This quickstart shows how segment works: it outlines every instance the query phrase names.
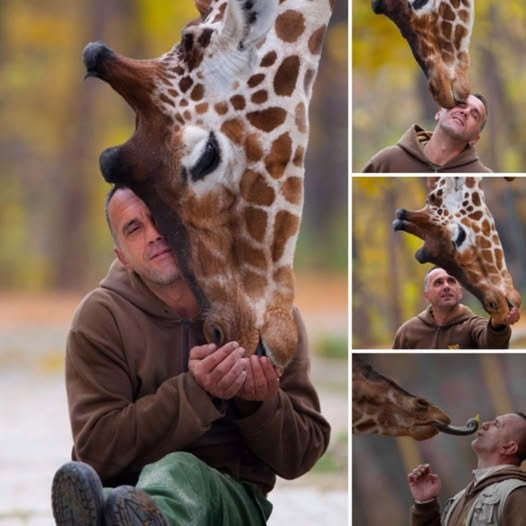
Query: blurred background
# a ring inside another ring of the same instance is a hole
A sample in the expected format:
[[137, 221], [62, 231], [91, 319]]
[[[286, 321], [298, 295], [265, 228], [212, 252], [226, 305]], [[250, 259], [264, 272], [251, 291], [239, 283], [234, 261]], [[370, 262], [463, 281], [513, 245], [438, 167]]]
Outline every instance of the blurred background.
[[[423, 297], [423, 281], [425, 274], [433, 265], [417, 263], [414, 254], [423, 244], [422, 240], [404, 232], [393, 232], [392, 225], [397, 207], [416, 210], [424, 207], [427, 193], [426, 177], [371, 177], [353, 176], [352, 181], [352, 313], [353, 327], [352, 344], [354, 349], [379, 348], [390, 348], [396, 331], [402, 323], [424, 310], [427, 305]], [[493, 215], [504, 250], [507, 265], [513, 279], [514, 285], [524, 298], [526, 291], [526, 248], [524, 242], [526, 234], [526, 177], [518, 177], [510, 183], [498, 176], [484, 177], [482, 187], [485, 193], [487, 204]], [[523, 317], [513, 328], [511, 348], [526, 348], [526, 321]], [[465, 290], [462, 302], [479, 315], [489, 318], [475, 297]]]
[[[352, 5], [353, 29], [352, 35], [353, 145], [352, 165], [353, 171], [361, 171], [370, 157], [382, 148], [396, 143], [411, 124], [417, 123], [429, 131], [434, 128], [434, 117], [437, 107], [428, 90], [426, 78], [414, 59], [409, 46], [393, 22], [384, 16], [373, 14], [369, 0], [357, 0]], [[485, 95], [489, 104], [489, 121], [476, 148], [482, 161], [494, 171], [505, 172], [524, 171], [526, 166], [526, 141], [525, 110], [523, 98], [526, 86], [526, 4], [521, 0], [502, 2], [491, 0], [477, 0], [474, 27], [470, 48], [471, 63], [470, 74], [473, 91]]]
[[[113, 258], [112, 243], [104, 218], [104, 197], [109, 187], [99, 173], [98, 160], [103, 149], [125, 142], [133, 133], [135, 122], [133, 111], [106, 83], [95, 79], [82, 80], [86, 72], [80, 55], [87, 42], [101, 40], [117, 51], [134, 58], [157, 58], [179, 41], [182, 26], [198, 16], [192, 0], [49, 0], [45, 2], [0, 1], [0, 7], [0, 246], [0, 384], [9, 390], [0, 402], [0, 524], [50, 524], [49, 486], [56, 467], [69, 458], [71, 444], [63, 381], [63, 359], [65, 338], [73, 312], [80, 299], [103, 278]], [[316, 494], [322, 492], [326, 503], [334, 496], [335, 524], [345, 524], [347, 467], [347, 153], [348, 135], [347, 2], [337, 2], [327, 36], [310, 110], [311, 128], [306, 164], [304, 216], [296, 253], [297, 303], [304, 313], [314, 355], [312, 373], [333, 431], [330, 449], [307, 479], [284, 484], [283, 492], [303, 485], [313, 489], [313, 496], [301, 499], [297, 512], [304, 514], [305, 524], [319, 524]], [[289, 520], [286, 507], [277, 505], [274, 524]], [[305, 499], [313, 503], [309, 511]]]
[[[361, 526], [404, 526], [408, 524], [411, 498], [407, 483], [407, 475], [418, 463], [429, 463], [442, 480], [442, 488], [439, 500], [442, 507], [446, 500], [465, 487], [472, 478], [472, 469], [476, 467], [476, 457], [471, 448], [472, 435], [463, 437], [439, 434], [431, 439], [419, 442], [407, 437], [398, 438], [369, 435], [354, 435], [352, 439], [352, 523]], [[481, 422], [494, 419], [497, 415], [517, 411], [524, 411], [526, 407], [526, 393], [524, 389], [524, 378], [526, 374], [526, 355], [522, 354], [398, 354], [359, 355], [381, 374], [393, 380], [412, 394], [420, 396], [444, 410], [451, 417], [453, 425], [464, 425], [467, 419], [479, 414]]]

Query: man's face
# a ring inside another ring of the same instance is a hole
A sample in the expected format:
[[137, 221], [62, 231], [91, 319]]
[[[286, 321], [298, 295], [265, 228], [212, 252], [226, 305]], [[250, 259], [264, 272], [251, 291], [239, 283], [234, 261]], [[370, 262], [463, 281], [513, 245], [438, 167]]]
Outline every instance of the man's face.
[[473, 145], [477, 142], [480, 136], [481, 127], [486, 117], [486, 111], [483, 102], [477, 97], [470, 95], [466, 102], [459, 103], [454, 107], [448, 110], [443, 108], [437, 112], [435, 118], [438, 122], [438, 126], [444, 130], [449, 135], [457, 139]]
[[146, 281], [159, 285], [169, 285], [179, 278], [179, 273], [174, 255], [157, 229], [154, 223], [150, 212], [144, 202], [129, 189], [118, 189], [109, 203], [108, 215], [116, 243], [115, 253], [119, 259], [128, 270], [133, 270]]
[[432, 307], [442, 309], [453, 308], [461, 302], [463, 292], [462, 288], [456, 279], [448, 274], [444, 269], [436, 269], [428, 273], [427, 288], [424, 292], [424, 298], [430, 303]]
[[520, 416], [513, 413], [497, 416], [494, 420], [483, 422], [478, 431], [477, 436], [472, 442], [472, 447], [477, 454], [490, 454], [515, 456], [519, 444], [526, 439], [526, 421]]

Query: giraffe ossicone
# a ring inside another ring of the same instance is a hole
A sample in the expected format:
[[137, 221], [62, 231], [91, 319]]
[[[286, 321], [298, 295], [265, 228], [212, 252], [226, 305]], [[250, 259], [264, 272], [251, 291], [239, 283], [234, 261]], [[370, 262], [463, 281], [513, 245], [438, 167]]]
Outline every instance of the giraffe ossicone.
[[503, 323], [512, 307], [521, 308], [521, 297], [513, 285], [512, 278], [507, 268], [503, 250], [491, 212], [486, 204], [484, 192], [481, 187], [482, 177], [429, 177], [428, 182], [429, 191], [425, 207], [417, 211], [397, 210], [393, 228], [407, 232], [424, 240], [424, 245], [417, 252], [415, 256], [420, 263], [432, 263], [442, 268], [452, 275], [467, 289], [476, 296], [496, 323]]
[[128, 186], [148, 205], [162, 235], [174, 251], [181, 271], [201, 305], [205, 319], [204, 328], [206, 339], [219, 344], [236, 339], [250, 354], [263, 349], [275, 365], [283, 366], [291, 359], [297, 343], [297, 331], [292, 309], [294, 294], [293, 257], [302, 213], [304, 160], [308, 137], [308, 106], [319, 62], [324, 35], [335, 0], [195, 0], [201, 18], [184, 27], [180, 44], [156, 60], [134, 60], [118, 54], [101, 43], [90, 43], [83, 52], [87, 74], [108, 82], [136, 111], [136, 131], [125, 144], [105, 150], [99, 159], [103, 176], [109, 182]]
[[396, 24], [404, 38], [408, 41], [414, 56], [427, 78], [430, 91], [433, 97], [440, 106], [450, 109], [459, 103], [466, 101], [471, 91], [471, 87], [468, 74], [469, 64], [469, 47], [474, 21], [474, 0], [372, 0], [371, 4], [375, 14], [384, 14]]

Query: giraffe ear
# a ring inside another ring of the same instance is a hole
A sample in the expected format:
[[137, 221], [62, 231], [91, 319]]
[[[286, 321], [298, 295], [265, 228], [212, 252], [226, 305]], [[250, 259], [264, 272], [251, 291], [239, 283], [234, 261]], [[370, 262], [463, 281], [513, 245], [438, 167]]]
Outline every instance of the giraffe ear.
[[267, 34], [274, 22], [277, 14], [278, 0], [252, 0], [250, 3], [245, 0], [229, 0], [222, 31], [222, 35], [237, 46], [240, 50], [250, 47]]
[[205, 19], [210, 9], [211, 0], [194, 0], [195, 5], [199, 12], [202, 18]]

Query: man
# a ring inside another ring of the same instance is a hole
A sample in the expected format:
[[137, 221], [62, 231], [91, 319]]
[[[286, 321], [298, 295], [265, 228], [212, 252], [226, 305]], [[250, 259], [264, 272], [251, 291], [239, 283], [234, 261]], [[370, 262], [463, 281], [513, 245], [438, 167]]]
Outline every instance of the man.
[[286, 478], [296, 478], [311, 468], [327, 447], [331, 428], [320, 414], [318, 397], [308, 378], [309, 361], [304, 327], [298, 312], [294, 311], [300, 337], [294, 360], [282, 371], [274, 368], [266, 357], [244, 357], [244, 350], [234, 341], [219, 347], [204, 342], [198, 303], [179, 273], [175, 257], [157, 230], [148, 207], [128, 188], [115, 188], [108, 194], [106, 211], [117, 258], [99, 287], [85, 298], [76, 312], [68, 338], [66, 356], [66, 385], [74, 443], [72, 459], [83, 462], [67, 463], [56, 473], [52, 490], [54, 517], [58, 525], [151, 525], [184, 524], [264, 525], [272, 507], [266, 496], [275, 484], [276, 474]]
[[419, 465], [408, 474], [409, 487], [414, 500], [411, 521], [412, 526], [472, 526], [481, 524], [497, 526], [526, 526], [526, 472], [520, 469], [521, 462], [526, 460], [526, 415], [522, 413], [510, 413], [499, 416], [492, 421], [484, 422], [472, 443], [472, 448], [477, 456], [478, 462], [477, 469], [473, 470], [474, 478], [467, 487], [449, 500], [441, 514], [437, 499], [441, 488], [441, 479], [432, 472], [429, 464]]
[[435, 114], [436, 126], [433, 132], [426, 132], [416, 124], [409, 128], [396, 145], [385, 148], [372, 157], [364, 168], [362, 172], [391, 172], [400, 173], [417, 172], [421, 173], [430, 172], [459, 172], [468, 173], [492, 172], [479, 160], [474, 146], [478, 141], [487, 120], [487, 104], [484, 98], [478, 94], [472, 94], [468, 99], [449, 110], [442, 108]]
[[469, 308], [460, 303], [463, 293], [463, 289], [455, 278], [439, 267], [434, 267], [426, 274], [424, 282], [424, 297], [429, 305], [426, 310], [403, 324], [396, 333], [393, 345], [393, 349], [503, 349], [508, 348], [511, 335], [510, 325], [518, 321], [520, 317], [519, 309], [515, 307], [510, 310], [503, 326], [495, 324], [492, 319], [487, 320], [474, 314]]

